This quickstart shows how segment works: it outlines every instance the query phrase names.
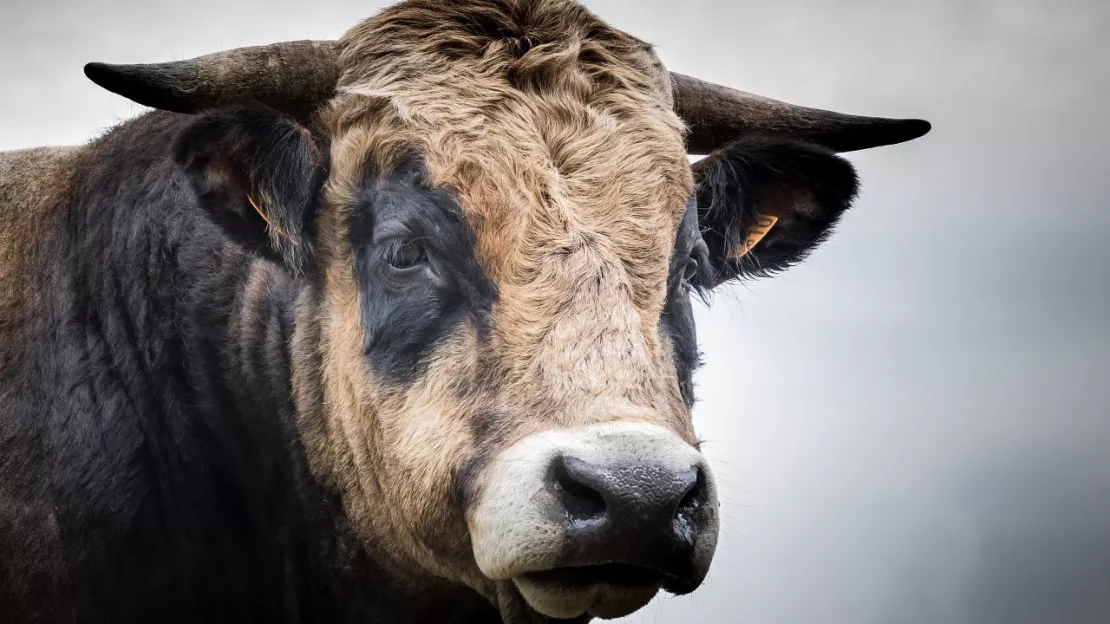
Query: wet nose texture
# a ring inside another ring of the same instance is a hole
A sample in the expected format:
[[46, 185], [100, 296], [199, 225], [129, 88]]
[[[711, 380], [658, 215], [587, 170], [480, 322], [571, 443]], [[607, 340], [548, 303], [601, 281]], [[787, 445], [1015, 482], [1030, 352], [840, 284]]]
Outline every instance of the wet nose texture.
[[597, 465], [571, 457], [561, 457], [554, 462], [552, 480], [565, 514], [567, 536], [565, 566], [582, 566], [608, 564], [626, 564], [651, 570], [665, 577], [681, 576], [687, 573], [696, 536], [695, 512], [709, 497], [704, 476], [698, 465], [679, 472], [650, 464], [614, 465]]

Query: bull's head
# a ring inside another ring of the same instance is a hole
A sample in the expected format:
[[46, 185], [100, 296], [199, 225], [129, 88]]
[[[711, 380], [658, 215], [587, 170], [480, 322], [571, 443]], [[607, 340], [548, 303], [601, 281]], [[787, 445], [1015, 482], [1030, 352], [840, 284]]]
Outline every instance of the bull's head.
[[[365, 21], [336, 42], [301, 42], [235, 50], [175, 63], [134, 66], [89, 65], [85, 71], [96, 83], [145, 105], [198, 116], [175, 146], [175, 156], [205, 211], [233, 237], [283, 267], [300, 284], [292, 365], [301, 437], [315, 475], [336, 492], [365, 545], [414, 579], [437, 577], [468, 586], [500, 605], [503, 614], [538, 612], [552, 618], [617, 617], [643, 606], [660, 588], [680, 594], [696, 589], [707, 573], [717, 540], [717, 495], [691, 423], [691, 376], [698, 360], [690, 299], [734, 278], [775, 272], [799, 260], [824, 237], [857, 192], [853, 168], [834, 153], [906, 141], [928, 132], [927, 122], [856, 117], [790, 105], [668, 73], [647, 44], [611, 27], [568, 0], [473, 0], [457, 3], [412, 0]], [[688, 154], [709, 154], [691, 168]]]

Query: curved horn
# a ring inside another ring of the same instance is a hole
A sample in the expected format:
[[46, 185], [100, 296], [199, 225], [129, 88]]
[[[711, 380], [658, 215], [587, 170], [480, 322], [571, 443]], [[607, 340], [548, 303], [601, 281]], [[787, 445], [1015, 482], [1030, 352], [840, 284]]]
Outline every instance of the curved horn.
[[741, 134], [757, 132], [795, 137], [813, 142], [839, 152], [845, 152], [905, 142], [926, 134], [932, 128], [929, 122], [917, 119], [895, 119], [855, 116], [799, 106], [735, 90], [671, 71], [676, 113], [687, 123], [690, 131], [687, 138], [688, 152], [692, 154], [707, 154]]
[[229, 50], [182, 61], [153, 64], [119, 65], [89, 63], [84, 68], [85, 75], [99, 86], [143, 105], [167, 111], [190, 113], [244, 101], [256, 101], [293, 114], [308, 114], [319, 104], [334, 95], [339, 74], [335, 41], [296, 41]]

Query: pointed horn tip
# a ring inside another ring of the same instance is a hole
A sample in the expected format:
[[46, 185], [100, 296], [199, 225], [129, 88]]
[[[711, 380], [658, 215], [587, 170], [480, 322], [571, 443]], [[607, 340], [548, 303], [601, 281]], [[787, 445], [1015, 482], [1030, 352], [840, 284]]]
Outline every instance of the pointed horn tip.
[[866, 117], [854, 119], [855, 128], [842, 128], [830, 134], [807, 137], [838, 152], [849, 152], [899, 144], [918, 139], [932, 130], [932, 123], [922, 119], [900, 119]]
[[100, 62], [89, 62], [84, 65], [83, 70], [84, 75], [91, 81], [100, 86], [104, 86], [102, 82], [110, 72], [111, 65]]
[[84, 75], [92, 82], [98, 86], [110, 92], [130, 99], [132, 94], [127, 92], [128, 81], [123, 66], [99, 62], [86, 63], [83, 69]]
[[119, 91], [132, 83], [135, 66], [121, 65], [98, 62], [90, 62], [84, 66], [83, 71], [86, 77], [95, 84], [111, 92], [129, 97], [129, 95]]
[[83, 68], [85, 76], [95, 84], [108, 91], [146, 107], [175, 112], [194, 112], [197, 107], [193, 104], [182, 100], [177, 94], [187, 89], [189, 85], [189, 74], [187, 69], [174, 67], [170, 64], [142, 65], [113, 64], [97, 62], [89, 62]]
[[921, 137], [929, 133], [932, 129], [932, 125], [929, 121], [922, 119], [903, 119], [897, 121], [897, 126], [901, 132], [898, 133], [903, 137], [902, 142], [913, 140]]

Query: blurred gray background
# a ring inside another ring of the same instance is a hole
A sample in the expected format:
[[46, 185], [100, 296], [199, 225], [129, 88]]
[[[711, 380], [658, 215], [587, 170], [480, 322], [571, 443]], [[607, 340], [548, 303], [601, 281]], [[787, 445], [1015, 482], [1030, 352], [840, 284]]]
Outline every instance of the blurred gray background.
[[[588, 5], [616, 26], [657, 44], [662, 59], [675, 70], [793, 102], [863, 114], [925, 117], [935, 124], [933, 133], [914, 143], [850, 155], [863, 179], [863, 194], [830, 242], [799, 267], [781, 276], [718, 293], [711, 307], [698, 309], [700, 338], [708, 365], [698, 375], [701, 400], [694, 417], [722, 485], [724, 528], [719, 551], [706, 586], [688, 598], [662, 597], [626, 622], [925, 624], [1110, 623], [1110, 201], [1110, 4], [1104, 0], [1068, 1], [992, 0], [896, 2], [887, 0], [682, 1], [592, 0]], [[5, 0], [0, 10], [0, 149], [83, 142], [143, 109], [94, 87], [80, 72], [85, 61], [147, 62], [184, 58], [229, 47], [303, 38], [334, 38], [386, 2], [57, 0], [17, 3]]]

